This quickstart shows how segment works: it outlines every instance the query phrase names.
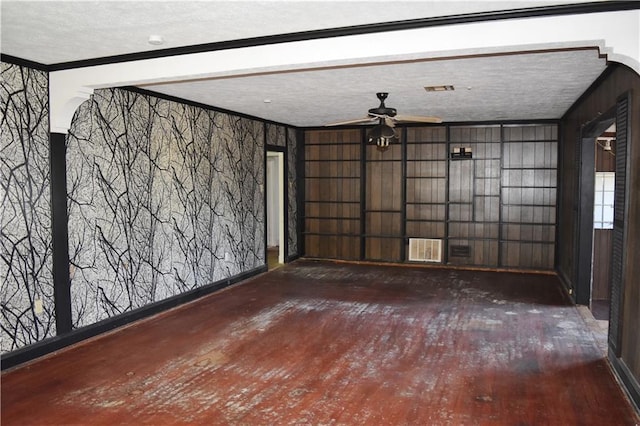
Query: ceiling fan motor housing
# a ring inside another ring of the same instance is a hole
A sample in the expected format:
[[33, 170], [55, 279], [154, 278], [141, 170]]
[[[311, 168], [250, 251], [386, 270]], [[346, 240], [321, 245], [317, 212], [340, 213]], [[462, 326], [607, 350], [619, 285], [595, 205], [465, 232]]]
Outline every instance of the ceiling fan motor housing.
[[371, 114], [378, 115], [383, 115], [387, 116], [392, 117], [396, 116], [397, 112], [396, 108], [389, 108], [385, 106], [384, 102], [388, 95], [389, 94], [384, 92], [380, 92], [376, 94], [376, 95], [380, 101], [379, 107], [370, 109], [367, 111]]

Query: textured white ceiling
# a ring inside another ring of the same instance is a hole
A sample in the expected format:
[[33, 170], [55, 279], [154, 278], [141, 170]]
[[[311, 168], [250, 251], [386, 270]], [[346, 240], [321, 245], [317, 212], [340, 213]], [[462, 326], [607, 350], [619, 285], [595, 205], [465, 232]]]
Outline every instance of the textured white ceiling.
[[[2, 53], [46, 64], [50, 64], [152, 50], [287, 33], [402, 20], [575, 2], [570, 0], [550, 1], [441, 1], [281, 1], [81, 1], [75, 0], [53, 1], [1, 0], [1, 17]], [[167, 43], [159, 47], [150, 46], [147, 41], [150, 34], [161, 34]]]
[[[376, 92], [387, 91], [391, 93], [387, 103], [403, 114], [440, 116], [446, 121], [460, 121], [559, 118], [607, 66], [594, 49], [499, 55], [494, 54], [467, 58], [448, 58], [419, 62], [401, 63], [266, 74], [147, 86], [147, 89], [206, 104], [293, 125], [315, 126], [334, 121], [363, 117], [368, 109], [377, 105]], [[202, 1], [163, 2], [159, 1], [20, 1], [2, 0], [1, 5], [1, 53], [48, 65], [144, 51], [304, 31], [411, 19], [574, 2], [570, 0], [546, 1]], [[452, 83], [457, 90], [445, 93], [425, 93], [423, 86]], [[150, 34], [161, 34], [167, 42], [159, 47], [148, 45], [147, 40]]]
[[[596, 49], [522, 54], [427, 61], [411, 63], [283, 73], [162, 85], [147, 86], [146, 89], [174, 96], [184, 97], [199, 102], [299, 126], [317, 126], [336, 121], [365, 117], [368, 109], [377, 106], [376, 92], [390, 92], [386, 104], [397, 109], [400, 114], [415, 115], [436, 115], [447, 121], [476, 121], [506, 119], [536, 119], [559, 118], [602, 72], [606, 65]], [[425, 92], [424, 86], [451, 84], [456, 88], [451, 92]]]

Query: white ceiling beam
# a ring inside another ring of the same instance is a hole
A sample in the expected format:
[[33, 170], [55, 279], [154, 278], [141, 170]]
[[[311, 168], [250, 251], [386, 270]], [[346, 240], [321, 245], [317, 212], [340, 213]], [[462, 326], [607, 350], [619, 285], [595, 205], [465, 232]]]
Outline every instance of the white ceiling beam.
[[67, 133], [76, 108], [97, 88], [152, 84], [200, 79], [240, 76], [249, 74], [281, 72], [337, 66], [378, 63], [388, 61], [437, 58], [466, 55], [503, 53], [565, 48], [598, 47], [610, 60], [625, 64], [640, 74], [640, 10], [624, 11], [492, 21], [320, 39], [189, 54], [63, 70], [50, 73], [50, 90], [51, 132]]

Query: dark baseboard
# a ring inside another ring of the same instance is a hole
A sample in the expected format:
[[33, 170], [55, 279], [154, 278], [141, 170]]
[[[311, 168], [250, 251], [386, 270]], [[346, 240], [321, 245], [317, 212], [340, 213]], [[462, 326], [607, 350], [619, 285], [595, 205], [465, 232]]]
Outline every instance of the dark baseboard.
[[575, 296], [572, 285], [570, 280], [562, 270], [556, 269], [556, 273], [562, 285], [564, 291], [564, 295], [567, 300], [572, 303], [575, 303]]
[[640, 383], [627, 366], [623, 359], [617, 358], [610, 348], [608, 354], [608, 359], [613, 368], [614, 373], [616, 374], [632, 404], [633, 404], [636, 411], [640, 416]]
[[146, 318], [192, 301], [267, 271], [266, 264], [259, 267], [237, 275], [169, 298], [111, 318], [72, 331], [62, 335], [56, 336], [11, 352], [1, 355], [1, 369], [5, 370], [46, 355], [71, 345], [142, 319]]
[[300, 257], [300, 255], [298, 254], [293, 255], [287, 256], [286, 260], [285, 258], [285, 263], [289, 263], [299, 259]]

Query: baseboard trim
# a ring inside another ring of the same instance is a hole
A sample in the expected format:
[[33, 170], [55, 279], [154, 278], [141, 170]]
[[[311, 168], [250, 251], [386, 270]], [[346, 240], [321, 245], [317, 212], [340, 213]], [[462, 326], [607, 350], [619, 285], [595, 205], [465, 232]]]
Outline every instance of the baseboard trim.
[[195, 300], [267, 271], [267, 266], [264, 265], [234, 276], [210, 284], [122, 314], [72, 331], [62, 335], [56, 336], [2, 355], [0, 360], [1, 364], [0, 370], [12, 368], [72, 345], [134, 322], [160, 313]]
[[572, 303], [575, 303], [575, 294], [573, 290], [573, 286], [571, 281], [564, 271], [557, 269], [556, 271], [558, 278], [559, 278], [563, 288], [565, 297]]
[[615, 357], [616, 356], [609, 347], [608, 358], [615, 374], [619, 380], [625, 392], [629, 398], [631, 403], [640, 417], [640, 384], [626, 364], [623, 359]]
[[287, 256], [286, 261], [286, 263], [290, 263], [294, 261], [299, 259], [300, 257], [300, 255], [298, 254], [293, 255]]

